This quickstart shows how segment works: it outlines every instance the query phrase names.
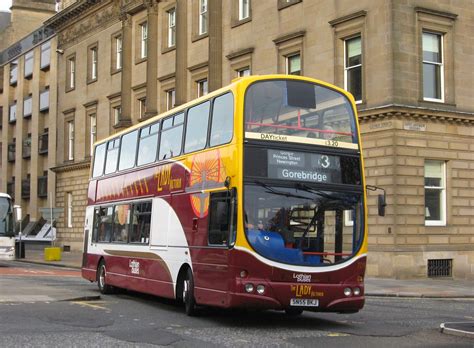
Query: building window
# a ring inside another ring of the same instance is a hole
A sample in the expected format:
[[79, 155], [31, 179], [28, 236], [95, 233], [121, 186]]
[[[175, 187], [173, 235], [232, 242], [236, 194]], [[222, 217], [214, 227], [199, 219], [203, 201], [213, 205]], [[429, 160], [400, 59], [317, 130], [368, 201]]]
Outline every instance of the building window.
[[197, 81], [197, 97], [200, 97], [205, 95], [208, 94], [208, 81], [207, 79], [204, 79]]
[[301, 56], [298, 52], [297, 54], [290, 55], [286, 57], [286, 74], [297, 75], [301, 75]]
[[32, 77], [33, 73], [34, 57], [34, 51], [31, 51], [25, 54], [25, 59], [24, 76], [25, 78], [29, 78]]
[[8, 162], [15, 162], [16, 158], [16, 145], [15, 138], [13, 138], [13, 142], [8, 144], [8, 151], [7, 158]]
[[140, 43], [140, 58], [143, 59], [147, 57], [147, 49], [148, 29], [148, 24], [149, 23], [145, 22], [141, 24], [140, 25], [141, 40]]
[[18, 60], [16, 60], [10, 63], [10, 85], [16, 85], [18, 80]]
[[48, 132], [49, 134], [48, 128], [45, 128], [43, 134], [39, 135], [38, 153], [41, 154], [47, 154], [48, 152], [48, 137], [49, 139]]
[[114, 64], [115, 70], [120, 70], [122, 67], [122, 45], [123, 41], [122, 40], [122, 36], [118, 36], [114, 37], [114, 45], [115, 51], [114, 49], [115, 62]]
[[37, 196], [40, 198], [46, 198], [48, 194], [48, 189], [47, 185], [48, 179], [48, 173], [49, 172], [45, 171], [43, 172], [43, 176], [38, 176], [37, 182], [38, 182]]
[[16, 122], [16, 117], [17, 107], [16, 100], [15, 103], [11, 105], [10, 104], [9, 111], [9, 122]]
[[76, 65], [75, 56], [71, 57], [69, 57], [67, 61], [67, 90], [71, 90], [75, 88]]
[[69, 121], [70, 122], [67, 122], [68, 142], [68, 160], [74, 160], [74, 123], [73, 121]]
[[97, 139], [97, 135], [96, 118], [96, 114], [94, 113], [89, 116], [90, 120], [90, 151], [91, 157], [93, 154], [93, 146]]
[[425, 225], [430, 226], [446, 226], [446, 165], [444, 161], [425, 160], [425, 165]]
[[51, 43], [49, 40], [48, 42], [42, 45], [41, 46], [41, 51], [40, 68], [43, 69], [49, 68], [50, 64], [51, 48]]
[[238, 6], [239, 20], [243, 20], [249, 18], [250, 14], [250, 0], [239, 0]]
[[22, 153], [23, 158], [30, 158], [31, 156], [31, 150], [32, 142], [31, 133], [28, 133], [27, 137], [23, 140], [23, 144]]
[[175, 46], [176, 42], [176, 9], [174, 8], [167, 12], [168, 14], [168, 38], [167, 43], [168, 41], [168, 47], [172, 47]]
[[243, 77], [250, 76], [251, 74], [250, 66], [249, 68], [248, 66], [241, 69], [238, 69], [237, 72], [237, 77]]
[[166, 91], [166, 109], [169, 110], [170, 110], [175, 107], [175, 95], [176, 97], [175, 89], [171, 89]]
[[24, 117], [28, 117], [32, 115], [32, 96], [30, 95], [24, 99], [23, 106], [23, 115]]
[[39, 108], [41, 112], [43, 112], [49, 110], [49, 87], [46, 87], [46, 88], [44, 91], [40, 92], [40, 97]]
[[208, 7], [207, 0], [199, 0], [199, 35], [202, 35], [207, 33], [208, 27]]
[[424, 100], [443, 102], [444, 98], [443, 92], [444, 88], [444, 78], [443, 55], [443, 35], [429, 32], [423, 32], [422, 35], [423, 57], [423, 94]]
[[89, 74], [88, 78], [88, 82], [92, 82], [97, 80], [98, 76], [98, 47], [96, 43], [95, 45], [89, 48], [88, 63], [89, 67], [88, 72]]
[[112, 108], [113, 112], [113, 116], [114, 124], [116, 125], [120, 122], [121, 118], [121, 106], [116, 106]]
[[146, 97], [144, 97], [139, 99], [138, 100], [138, 107], [139, 115], [140, 119], [144, 119], [145, 118], [146, 108]]
[[344, 61], [344, 88], [348, 91], [353, 95], [356, 102], [362, 102], [362, 55], [361, 36], [357, 36], [344, 41], [345, 56]]
[[68, 228], [72, 228], [73, 226], [73, 199], [72, 192], [67, 192], [67, 226]]

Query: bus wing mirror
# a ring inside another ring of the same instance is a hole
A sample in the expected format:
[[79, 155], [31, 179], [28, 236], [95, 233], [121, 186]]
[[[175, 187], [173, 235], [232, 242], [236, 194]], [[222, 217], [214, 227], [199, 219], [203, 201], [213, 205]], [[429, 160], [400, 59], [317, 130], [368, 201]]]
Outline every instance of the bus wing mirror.
[[384, 189], [383, 188], [371, 185], [366, 185], [366, 189], [371, 191], [375, 191], [379, 190], [383, 191], [383, 193], [378, 195], [378, 215], [381, 216], [385, 216], [385, 207], [387, 206], [386, 199], [386, 193]]
[[386, 198], [385, 191], [383, 194], [379, 194], [378, 197], [378, 215], [383, 217], [384, 215], [385, 217], [385, 208], [387, 204], [386, 203]]
[[14, 215], [15, 219], [17, 222], [21, 221], [22, 217], [22, 211], [21, 206], [17, 205], [16, 205], [12, 208], [14, 208]]

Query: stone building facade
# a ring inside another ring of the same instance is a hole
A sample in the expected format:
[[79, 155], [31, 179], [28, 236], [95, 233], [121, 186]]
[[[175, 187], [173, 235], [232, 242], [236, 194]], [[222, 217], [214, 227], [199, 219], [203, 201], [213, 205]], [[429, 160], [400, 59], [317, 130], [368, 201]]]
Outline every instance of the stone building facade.
[[19, 40], [25, 37], [42, 26], [44, 21], [55, 14], [55, 4], [56, 0], [13, 0], [8, 20], [10, 22], [4, 27], [0, 33], [0, 51], [4, 50]]
[[17, 204], [22, 205], [23, 221], [23, 233], [41, 228], [39, 222], [42, 216], [40, 210], [55, 204], [55, 175], [49, 170], [56, 164], [55, 147], [56, 139], [55, 128], [57, 71], [56, 66], [55, 53], [56, 41], [52, 31], [46, 27], [42, 26], [0, 53], [0, 112], [1, 116], [0, 133], [0, 192], [6, 192], [12, 196]]
[[444, 1], [412, 0], [377, 1], [269, 0], [260, 1], [222, 0], [165, 1], [149, 0], [73, 0], [46, 23], [57, 34], [57, 106], [56, 121], [58, 146], [53, 170], [56, 175], [56, 206], [65, 209], [57, 227], [61, 244], [81, 249], [88, 176], [92, 142], [226, 84], [236, 77], [248, 74], [297, 73], [327, 81], [350, 90], [356, 97], [362, 133], [367, 183], [383, 187], [387, 193], [387, 213], [385, 217], [377, 217], [375, 193], [369, 192], [369, 254], [368, 274], [372, 276], [410, 278], [442, 275], [474, 280], [474, 188], [474, 95], [473, 7], [463, 0]]

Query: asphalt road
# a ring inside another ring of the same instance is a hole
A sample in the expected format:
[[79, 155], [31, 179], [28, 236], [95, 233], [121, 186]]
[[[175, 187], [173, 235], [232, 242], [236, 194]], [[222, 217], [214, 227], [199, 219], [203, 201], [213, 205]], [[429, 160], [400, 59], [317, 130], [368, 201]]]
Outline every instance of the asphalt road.
[[306, 313], [299, 317], [288, 317], [284, 313], [275, 311], [255, 312], [203, 309], [198, 317], [191, 318], [186, 316], [182, 307], [171, 301], [145, 295], [123, 291], [115, 295], [100, 296], [96, 286], [80, 278], [80, 272], [75, 270], [14, 262], [0, 262], [0, 347], [153, 347], [160, 346], [183, 347], [319, 347], [421, 347], [474, 347], [474, 339], [440, 334], [439, 325], [443, 322], [474, 320], [474, 300], [381, 298], [371, 297], [367, 299], [366, 307], [359, 313], [350, 315]]

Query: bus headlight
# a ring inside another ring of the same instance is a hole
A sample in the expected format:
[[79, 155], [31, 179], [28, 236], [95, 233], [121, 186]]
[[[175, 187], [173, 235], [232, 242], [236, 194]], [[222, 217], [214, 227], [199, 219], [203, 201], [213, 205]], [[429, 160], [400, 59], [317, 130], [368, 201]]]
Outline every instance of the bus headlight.
[[254, 290], [254, 285], [250, 283], [246, 283], [248, 284], [245, 284], [245, 291], [248, 293], [252, 293]]
[[256, 290], [258, 294], [263, 295], [265, 292], [265, 286], [261, 284], [259, 284], [256, 288]]
[[15, 247], [14, 246], [6, 248], [6, 252], [13, 252], [15, 249]]
[[359, 296], [361, 293], [361, 289], [357, 287], [356, 286], [353, 290], [354, 297], [355, 296]]
[[349, 289], [348, 287], [344, 289], [344, 295], [346, 296], [350, 296], [352, 295], [352, 291], [350, 287]]

